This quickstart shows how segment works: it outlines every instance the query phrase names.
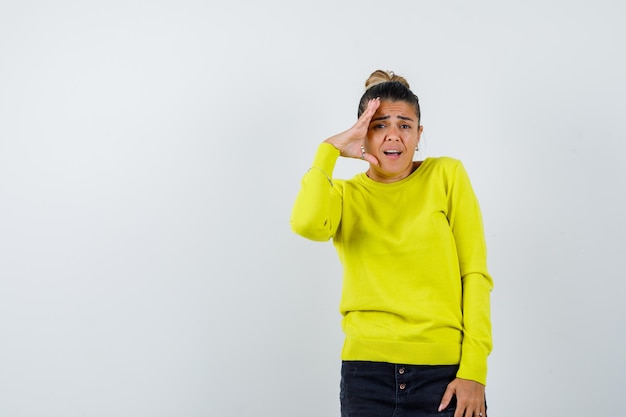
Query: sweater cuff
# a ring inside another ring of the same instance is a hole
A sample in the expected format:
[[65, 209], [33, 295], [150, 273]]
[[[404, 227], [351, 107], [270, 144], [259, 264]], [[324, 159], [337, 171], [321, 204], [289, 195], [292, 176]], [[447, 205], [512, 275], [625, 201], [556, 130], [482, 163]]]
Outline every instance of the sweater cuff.
[[316, 154], [312, 166], [321, 170], [326, 174], [329, 179], [332, 178], [332, 174], [334, 170], [335, 165], [340, 155], [340, 151], [332, 145], [328, 143], [324, 142], [318, 146]]
[[480, 383], [486, 386], [487, 372], [487, 354], [480, 348], [476, 347], [472, 347], [465, 345], [462, 350], [462, 357], [460, 363], [460, 367], [456, 377], [463, 379], [472, 380]]

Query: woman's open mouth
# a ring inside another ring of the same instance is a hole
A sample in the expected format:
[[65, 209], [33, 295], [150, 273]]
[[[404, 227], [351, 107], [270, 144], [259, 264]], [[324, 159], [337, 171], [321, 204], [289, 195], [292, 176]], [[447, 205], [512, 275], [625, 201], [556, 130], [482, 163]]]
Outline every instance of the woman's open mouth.
[[402, 151], [398, 150], [387, 150], [383, 151], [384, 154], [392, 159], [398, 159], [402, 153]]

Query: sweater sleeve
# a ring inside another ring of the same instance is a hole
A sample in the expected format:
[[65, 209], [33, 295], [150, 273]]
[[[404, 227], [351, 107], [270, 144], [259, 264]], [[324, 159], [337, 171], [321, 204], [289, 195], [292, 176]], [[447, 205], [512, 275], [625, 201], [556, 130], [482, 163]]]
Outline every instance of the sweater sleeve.
[[340, 222], [342, 210], [342, 202], [341, 189], [332, 182], [332, 174], [340, 151], [328, 143], [322, 143], [318, 148], [312, 165], [302, 179], [301, 186], [293, 207], [290, 220], [292, 231], [306, 238], [317, 241], [326, 241], [333, 237], [337, 230]]
[[456, 377], [473, 380], [486, 385], [487, 373], [487, 358], [492, 348], [490, 309], [490, 293], [493, 286], [492, 278], [488, 272], [486, 258], [487, 254], [480, 208], [467, 174], [461, 162], [457, 161], [448, 185], [448, 218], [456, 242], [463, 289], [462, 307], [463, 311], [463, 340], [460, 367]]

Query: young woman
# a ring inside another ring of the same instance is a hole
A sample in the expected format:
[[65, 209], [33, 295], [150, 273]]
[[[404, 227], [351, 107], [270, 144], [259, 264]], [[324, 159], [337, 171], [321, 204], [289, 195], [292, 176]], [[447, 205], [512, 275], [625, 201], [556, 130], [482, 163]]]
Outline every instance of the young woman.
[[[488, 357], [491, 350], [490, 293], [493, 283], [486, 266], [486, 249], [480, 209], [462, 162], [449, 157], [427, 158], [423, 161], [413, 161], [422, 133], [419, 101], [404, 78], [378, 69], [366, 80], [366, 90], [359, 103], [358, 120], [351, 128], [327, 139], [319, 146], [312, 165], [304, 177], [292, 211], [291, 226], [295, 232], [306, 238], [319, 241], [333, 240], [344, 270], [342, 297], [340, 303], [345, 341], [342, 353], [341, 410], [343, 417], [392, 416], [426, 417], [431, 416], [486, 417], [485, 389]], [[333, 179], [333, 168], [339, 157], [362, 159], [369, 164], [367, 171], [347, 180]]]

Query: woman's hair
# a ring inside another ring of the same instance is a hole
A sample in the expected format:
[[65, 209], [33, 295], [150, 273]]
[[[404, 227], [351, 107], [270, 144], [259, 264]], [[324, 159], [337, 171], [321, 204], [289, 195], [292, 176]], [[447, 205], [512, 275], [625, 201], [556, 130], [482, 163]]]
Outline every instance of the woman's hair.
[[360, 117], [367, 107], [369, 100], [379, 98], [383, 100], [395, 102], [402, 101], [414, 107], [418, 120], [418, 124], [421, 119], [420, 107], [418, 98], [410, 89], [409, 84], [405, 78], [397, 75], [391, 71], [375, 70], [369, 77], [365, 83], [366, 90], [359, 102], [358, 117]]

